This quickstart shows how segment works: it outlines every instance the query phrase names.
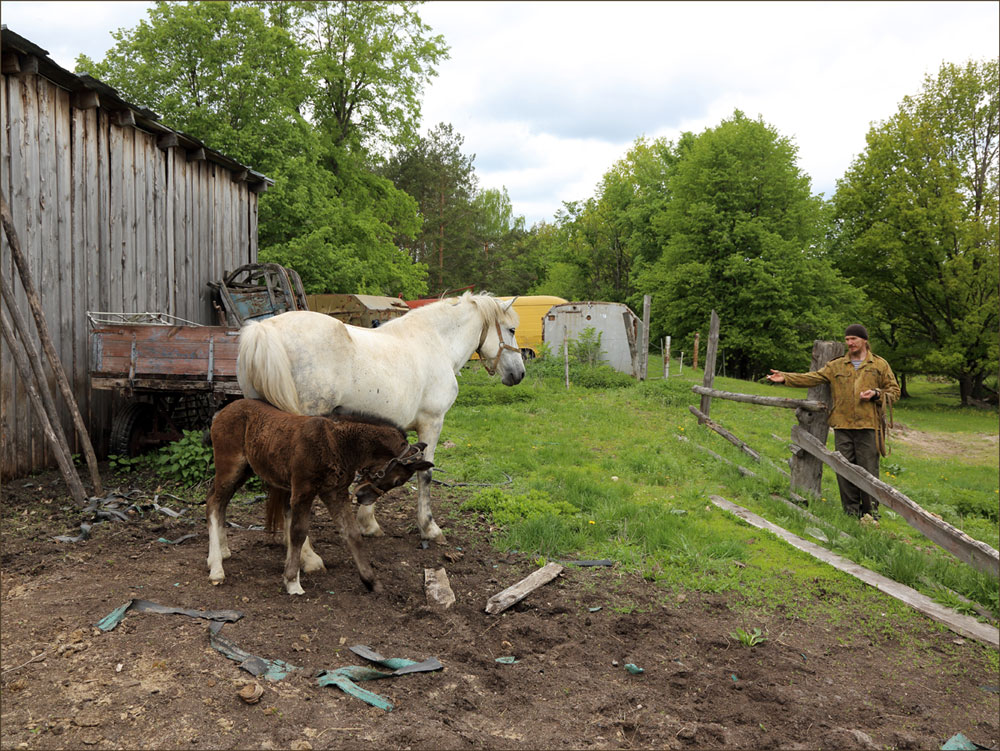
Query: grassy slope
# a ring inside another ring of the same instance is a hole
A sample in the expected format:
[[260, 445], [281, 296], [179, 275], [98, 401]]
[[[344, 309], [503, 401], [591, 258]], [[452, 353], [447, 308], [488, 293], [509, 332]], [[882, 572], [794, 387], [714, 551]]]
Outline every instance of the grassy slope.
[[[711, 416], [766, 457], [760, 466], [716, 434], [698, 424], [686, 407], [699, 401], [689, 386], [701, 382], [702, 372], [686, 369], [681, 375], [618, 388], [565, 388], [559, 375], [542, 378], [536, 365], [522, 384], [510, 390], [487, 378], [476, 366], [462, 371], [459, 400], [448, 414], [436, 461], [443, 481], [502, 484], [506, 472], [514, 482], [480, 496], [478, 505], [485, 509], [507, 504], [497, 514], [497, 545], [551, 558], [613, 558], [663, 584], [665, 601], [684, 589], [735, 592], [748, 609], [793, 612], [803, 617], [818, 609], [836, 620], [845, 597], [869, 610], [892, 611], [896, 620], [914, 617], [907, 608], [712, 506], [706, 496], [717, 493], [802, 536], [814, 525], [769, 496], [787, 491], [788, 483], [775, 468], [787, 466], [793, 411], [713, 399]], [[997, 612], [997, 582], [972, 570], [915, 532], [897, 515], [885, 512], [880, 528], [864, 527], [841, 513], [833, 472], [825, 470], [823, 499], [809, 509], [822, 519], [827, 538], [835, 540], [839, 529], [854, 537], [850, 543], [825, 543], [837, 552], [953, 606], [961, 604], [942, 585]], [[883, 476], [919, 504], [997, 548], [997, 451], [967, 452], [942, 459], [900, 441], [892, 441], [893, 454], [883, 461]], [[975, 441], [975, 434], [996, 435], [997, 414], [951, 407], [941, 385], [910, 381], [916, 398], [897, 407], [895, 418], [913, 430], [951, 434]], [[738, 392], [804, 396], [804, 391], [718, 378], [715, 387]], [[692, 445], [704, 446], [759, 473], [757, 478], [746, 478]], [[889, 629], [876, 618], [869, 624], [855, 621], [853, 628]], [[550, 502], [568, 502], [578, 513], [552, 510]]]

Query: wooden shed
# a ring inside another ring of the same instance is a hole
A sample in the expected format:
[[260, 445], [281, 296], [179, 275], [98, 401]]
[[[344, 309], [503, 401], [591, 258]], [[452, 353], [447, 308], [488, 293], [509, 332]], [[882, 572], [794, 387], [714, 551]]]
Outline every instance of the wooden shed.
[[[269, 182], [264, 176], [188, 136], [163, 125], [153, 111], [125, 102], [114, 89], [86, 75], [75, 75], [56, 64], [42, 48], [2, 26], [2, 61], [0, 186], [10, 205], [15, 229], [35, 282], [50, 332], [99, 456], [103, 452], [111, 417], [112, 395], [91, 391], [88, 375], [88, 312], [161, 313], [203, 325], [215, 322], [209, 281], [221, 279], [226, 271], [257, 260], [257, 197]], [[0, 357], [2, 419], [0, 423], [0, 475], [14, 478], [51, 465], [54, 460], [16, 371], [11, 354], [5, 345]], [[0, 272], [15, 290], [14, 299], [3, 303], [4, 315], [12, 302], [30, 319], [26, 299], [4, 235], [0, 256]], [[68, 411], [61, 420], [74, 452], [79, 450]]]

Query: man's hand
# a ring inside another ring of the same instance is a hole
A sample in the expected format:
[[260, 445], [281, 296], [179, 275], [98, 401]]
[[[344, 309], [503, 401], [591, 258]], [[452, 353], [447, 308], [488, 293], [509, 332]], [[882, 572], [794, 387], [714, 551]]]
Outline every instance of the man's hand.
[[879, 394], [878, 390], [869, 389], [864, 391], [860, 393], [860, 398], [864, 400], [875, 400], [878, 398]]
[[765, 377], [772, 383], [785, 383], [785, 378], [784, 374], [771, 368], [771, 373]]

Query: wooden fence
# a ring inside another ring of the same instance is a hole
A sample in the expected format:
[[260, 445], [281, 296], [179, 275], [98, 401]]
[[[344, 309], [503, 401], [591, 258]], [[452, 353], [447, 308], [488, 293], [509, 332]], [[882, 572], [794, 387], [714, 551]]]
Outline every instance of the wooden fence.
[[[733, 393], [714, 389], [715, 350], [718, 344], [719, 319], [713, 310], [711, 320], [703, 386], [692, 386], [693, 391], [701, 395], [701, 408], [689, 407], [701, 423], [718, 433], [757, 461], [761, 461], [761, 455], [734, 435], [712, 422], [709, 416], [712, 397], [768, 406], [795, 408], [799, 423], [791, 428], [794, 451], [791, 462], [790, 487], [792, 497], [805, 501], [798, 493], [819, 497], [823, 468], [825, 464], [897, 513], [918, 531], [953, 555], [979, 570], [1000, 578], [1000, 553], [985, 543], [973, 539], [960, 530], [930, 514], [902, 493], [872, 475], [862, 468], [846, 461], [840, 453], [828, 451], [825, 446], [829, 429], [827, 415], [831, 398], [828, 385], [810, 388], [806, 400]], [[818, 341], [814, 345], [811, 368], [816, 371], [832, 358], [843, 354], [843, 345], [839, 343]]]
[[[160, 312], [198, 323], [215, 322], [208, 282], [222, 278], [224, 272], [257, 260], [257, 193], [268, 185], [266, 178], [192, 138], [161, 125], [156, 114], [123, 101], [113, 89], [89, 77], [72, 74], [54, 63], [43, 49], [4, 28], [2, 87], [0, 91], [0, 188], [8, 198], [14, 225], [36, 285], [49, 329], [98, 453], [104, 449], [111, 418], [112, 396], [89, 389], [88, 311], [137, 313]], [[2, 425], [0, 476], [15, 477], [52, 465], [53, 457], [7, 346], [0, 357]], [[0, 251], [0, 273], [13, 284], [14, 296], [3, 304], [28, 309], [5, 236]], [[64, 411], [62, 421], [73, 451], [78, 451], [69, 414]]]

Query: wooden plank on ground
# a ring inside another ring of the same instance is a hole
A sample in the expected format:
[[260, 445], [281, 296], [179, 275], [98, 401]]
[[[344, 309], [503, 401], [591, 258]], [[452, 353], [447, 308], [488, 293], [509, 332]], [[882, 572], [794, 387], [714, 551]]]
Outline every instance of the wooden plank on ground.
[[1000, 633], [997, 628], [981, 623], [974, 618], [948, 609], [913, 589], [867, 569], [820, 546], [799, 537], [783, 529], [742, 507], [716, 495], [709, 495], [710, 500], [717, 506], [732, 513], [757, 528], [769, 531], [801, 551], [805, 552], [903, 602], [961, 635], [996, 647], [1000, 645]]
[[872, 475], [862, 468], [849, 462], [838, 452], [830, 452], [815, 438], [799, 426], [793, 426], [792, 431], [793, 440], [811, 454], [825, 463], [858, 487], [876, 498], [901, 516], [913, 527], [938, 545], [975, 568], [995, 577], [1000, 577], [1000, 552], [985, 543], [974, 539], [950, 524], [932, 515], [902, 493]]
[[499, 614], [523, 599], [533, 591], [551, 581], [561, 573], [564, 568], [558, 563], [548, 563], [517, 583], [490, 598], [487, 603], [485, 611], [490, 614]]

